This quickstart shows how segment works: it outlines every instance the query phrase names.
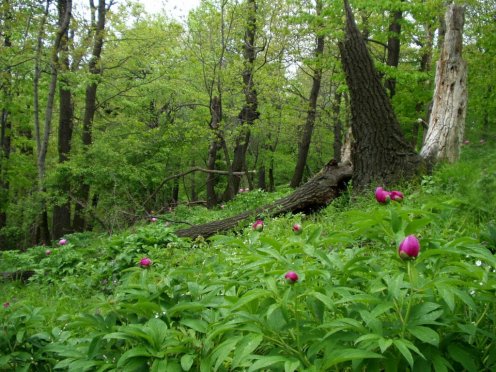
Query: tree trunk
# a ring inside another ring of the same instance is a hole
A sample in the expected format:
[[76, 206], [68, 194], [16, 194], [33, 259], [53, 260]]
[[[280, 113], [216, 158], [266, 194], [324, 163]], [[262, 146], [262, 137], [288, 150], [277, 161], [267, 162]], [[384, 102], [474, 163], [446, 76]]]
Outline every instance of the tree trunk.
[[[209, 124], [214, 134], [214, 136], [211, 141], [208, 152], [207, 167], [208, 170], [215, 170], [216, 166], [217, 154], [220, 147], [219, 142], [222, 136], [219, 128], [222, 116], [222, 104], [220, 98], [216, 96], [214, 96], [211, 101], [210, 108], [211, 119]], [[207, 173], [206, 187], [207, 195], [207, 208], [212, 209], [217, 203], [217, 195], [215, 190], [217, 175], [213, 173]]]
[[430, 164], [441, 161], [455, 162], [459, 157], [461, 144], [463, 140], [467, 101], [467, 64], [462, 58], [463, 29], [464, 21], [464, 6], [450, 5], [445, 15], [446, 31], [441, 55], [436, 67], [436, 77], [433, 106], [429, 122], [429, 126], [424, 145], [421, 151], [421, 156], [428, 160]]
[[189, 228], [176, 231], [176, 236], [194, 238], [201, 236], [205, 238], [209, 237], [217, 233], [234, 228], [241, 222], [249, 218], [253, 218], [258, 214], [263, 213], [269, 216], [274, 216], [292, 212], [296, 213], [301, 212], [314, 212], [329, 204], [334, 199], [346, 188], [346, 183], [350, 180], [352, 173], [351, 166], [339, 166], [334, 162], [327, 165], [316, 175], [305, 184], [295, 190], [292, 194], [273, 203], [229, 218], [200, 225], [193, 226]]
[[334, 94], [334, 99], [332, 105], [333, 130], [334, 139], [333, 142], [333, 155], [334, 159], [339, 163], [341, 162], [341, 154], [343, 142], [342, 143], [343, 129], [343, 124], [340, 116], [341, 110], [341, 103], [342, 93], [337, 91]]
[[348, 0], [345, 0], [346, 22], [345, 36], [343, 41], [339, 43], [342, 63], [350, 93], [352, 118], [351, 124], [354, 141], [352, 149], [353, 177], [353, 186], [359, 190], [373, 183], [382, 184], [388, 184], [413, 177], [418, 171], [421, 161], [420, 157], [414, 152], [411, 146], [404, 138], [385, 89], [380, 81], [379, 75], [369, 54], [365, 43], [356, 25]]
[[[386, 65], [392, 67], [397, 68], [399, 63], [400, 51], [400, 36], [401, 32], [402, 10], [396, 10], [392, 12], [392, 17], [391, 22], [389, 26], [389, 35], [387, 45], [387, 58]], [[396, 89], [396, 78], [388, 78], [385, 83], [386, 90], [389, 92], [389, 97], [391, 98], [395, 95]]]
[[[321, 85], [322, 73], [322, 56], [324, 49], [324, 36], [318, 34], [322, 31], [318, 29], [316, 31], [317, 36], [316, 41], [316, 46], [314, 55], [316, 66], [312, 80], [312, 86], [309, 99], [309, 106], [305, 125], [304, 125], [298, 148], [298, 155], [294, 173], [291, 181], [290, 186], [294, 188], [298, 187], [302, 183], [304, 171], [306, 164], [312, 136], [315, 124], [317, 109], [317, 102]], [[316, 16], [320, 17], [322, 10], [322, 0], [316, 0]]]
[[[96, 110], [96, 100], [97, 86], [96, 77], [102, 73], [100, 65], [102, 49], [103, 49], [106, 15], [106, 11], [105, 0], [99, 0], [98, 8], [98, 18], [95, 27], [94, 41], [91, 59], [88, 66], [90, 74], [96, 78], [86, 87], [85, 100], [85, 110], [83, 120], [83, 131], [82, 135], [83, 147], [87, 150], [92, 143], [92, 128], [94, 117]], [[74, 223], [74, 229], [77, 231], [83, 231], [87, 225], [82, 205], [90, 206], [90, 186], [82, 180], [81, 188], [78, 197], [81, 202], [76, 204]], [[90, 0], [92, 9], [95, 8], [92, 0]]]
[[[4, 240], [1, 231], [7, 224], [7, 210], [9, 202], [9, 189], [10, 187], [8, 175], [8, 168], [11, 151], [12, 123], [10, 116], [10, 112], [12, 101], [12, 76], [10, 68], [7, 68], [0, 81], [2, 98], [1, 105], [0, 130], [0, 250], [7, 245]], [[12, 17], [10, 5], [8, 1], [3, 1], [2, 18], [4, 19], [3, 36], [3, 45], [6, 49], [11, 47], [11, 27]]]
[[[426, 74], [430, 71], [431, 67], [434, 36], [433, 26], [427, 23], [425, 26], [425, 41], [421, 46], [423, 50], [421, 56], [419, 71]], [[420, 99], [416, 104], [417, 119], [414, 123], [412, 131], [412, 145], [417, 148], [419, 141], [419, 133], [421, 128], [424, 129], [424, 125], [429, 119], [428, 110], [426, 106], [428, 102]], [[430, 79], [425, 79], [420, 81], [420, 85], [425, 89], [430, 85]], [[421, 133], [425, 133], [423, 129]], [[422, 140], [420, 147], [423, 143]]]
[[59, 12], [59, 25], [51, 52], [50, 69], [50, 81], [48, 91], [48, 95], [45, 112], [43, 134], [43, 138], [38, 127], [37, 131], [38, 155], [37, 159], [38, 175], [38, 189], [41, 199], [41, 213], [39, 219], [39, 239], [43, 242], [48, 242], [50, 238], [48, 222], [48, 215], [46, 203], [43, 195], [46, 190], [45, 185], [46, 161], [52, 124], [52, 120], [55, 96], [59, 70], [59, 55], [62, 44], [62, 40], [67, 31], [71, 17], [72, 4], [72, 0], [59, 0], [58, 5], [59, 9], [64, 8], [65, 12]]
[[[72, 94], [69, 88], [69, 81], [65, 76], [61, 78], [62, 85], [59, 88], [59, 98], [60, 102], [59, 113], [58, 144], [59, 163], [67, 162], [71, 147], [71, 143], [73, 127], [73, 109]], [[55, 205], [53, 210], [52, 227], [52, 235], [55, 240], [67, 233], [71, 232], [71, 217], [70, 210], [71, 204], [68, 198], [60, 205]], [[65, 54], [62, 59], [61, 68], [63, 72], [68, 73], [70, 69], [68, 50], [68, 43], [69, 33], [67, 29], [61, 41], [61, 51]], [[61, 176], [58, 187], [63, 195], [68, 195], [70, 191], [70, 184], [68, 178]], [[71, 4], [61, 3], [59, 7], [59, 17], [66, 12], [66, 6]]]
[[[254, 63], [256, 56], [255, 38], [257, 30], [256, 18], [257, 12], [257, 7], [256, 0], [247, 0], [247, 24], [245, 29], [243, 59], [244, 57], [244, 69], [242, 74], [244, 89], [245, 103], [238, 116], [239, 122], [241, 129], [239, 136], [237, 136], [232, 164], [230, 169], [234, 172], [238, 172], [242, 171], [245, 163], [246, 153], [250, 139], [251, 132], [250, 127], [253, 123], [259, 117], [257, 92], [254, 86], [253, 76], [254, 70]], [[233, 198], [238, 191], [240, 182], [240, 178], [233, 176], [229, 178], [227, 186], [223, 196], [223, 200], [227, 201]]]

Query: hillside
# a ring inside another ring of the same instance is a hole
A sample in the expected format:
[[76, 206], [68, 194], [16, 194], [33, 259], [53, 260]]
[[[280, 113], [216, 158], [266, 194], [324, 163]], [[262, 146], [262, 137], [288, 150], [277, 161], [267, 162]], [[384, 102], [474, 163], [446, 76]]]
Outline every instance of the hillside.
[[[406, 196], [402, 202], [377, 203], [373, 190], [358, 196], [347, 192], [318, 214], [265, 218], [262, 231], [255, 231], [249, 221], [227, 234], [192, 241], [175, 237], [175, 229], [229, 216], [260, 206], [287, 194], [289, 189], [273, 193], [254, 191], [239, 194], [234, 200], [216, 210], [183, 207], [110, 236], [86, 233], [68, 235], [51, 246], [35, 246], [22, 253], [15, 251], [1, 251], [0, 272], [32, 270], [36, 273], [26, 281], [4, 281], [0, 283], [0, 370], [141, 371], [244, 371], [405, 370], [428, 371], [494, 370], [496, 366], [496, 233], [495, 220], [496, 154], [493, 143], [476, 141], [464, 146], [460, 163], [438, 167], [434, 174], [396, 188]], [[402, 260], [398, 254], [399, 244], [411, 234], [419, 240], [420, 251], [416, 259]], [[300, 223], [302, 233], [291, 228]]]

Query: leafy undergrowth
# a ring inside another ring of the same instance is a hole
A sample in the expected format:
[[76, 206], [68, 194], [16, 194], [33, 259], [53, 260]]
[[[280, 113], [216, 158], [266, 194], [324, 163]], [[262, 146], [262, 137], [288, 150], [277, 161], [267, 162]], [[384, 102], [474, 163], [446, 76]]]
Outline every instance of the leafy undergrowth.
[[[241, 232], [215, 236], [207, 242], [201, 239], [189, 241], [175, 237], [172, 228], [159, 220], [110, 237], [85, 234], [67, 235], [67, 244], [50, 248], [34, 246], [25, 253], [2, 252], [1, 271], [32, 270], [36, 272], [29, 283], [1, 283], [0, 301], [5, 304], [0, 310], [0, 370], [141, 371], [313, 371], [342, 370], [392, 371], [402, 370], [471, 371], [496, 369], [496, 259], [492, 252], [496, 247], [495, 211], [496, 157], [480, 148], [468, 148], [461, 163], [442, 167], [431, 176], [404, 187], [405, 201], [379, 205], [371, 193], [356, 197], [345, 194], [316, 216], [297, 215], [266, 219], [262, 232], [253, 231], [249, 222]], [[217, 218], [250, 206], [250, 198], [263, 203], [263, 192], [246, 193], [216, 212]], [[415, 260], [403, 261], [398, 256], [398, 244], [409, 234], [420, 240], [420, 253]], [[197, 222], [209, 219], [208, 212], [196, 208], [193, 216], [182, 210], [176, 211], [175, 218]], [[302, 234], [296, 234], [291, 230], [294, 223], [302, 224]], [[296, 272], [297, 280], [284, 279], [288, 271]], [[145, 257], [151, 258], [151, 265], [138, 263]]]

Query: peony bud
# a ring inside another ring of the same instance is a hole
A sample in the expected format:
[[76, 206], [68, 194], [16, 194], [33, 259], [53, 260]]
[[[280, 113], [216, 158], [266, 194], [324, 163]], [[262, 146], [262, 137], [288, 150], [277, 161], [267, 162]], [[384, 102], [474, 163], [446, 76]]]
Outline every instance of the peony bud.
[[377, 187], [375, 191], [375, 195], [376, 199], [379, 203], [384, 204], [388, 203], [391, 199], [391, 193], [385, 190], [381, 187]]
[[58, 243], [58, 244], [62, 246], [67, 244], [69, 242], [65, 239], [60, 239]]
[[264, 223], [263, 220], [259, 220], [261, 219], [257, 220], [256, 221], [252, 226], [253, 230], [260, 232], [263, 231], [264, 227]]
[[297, 224], [294, 224], [292, 228], [293, 232], [297, 235], [301, 234], [302, 230], [302, 228], [301, 224], [295, 223]]
[[296, 272], [290, 271], [291, 272], [287, 272], [284, 277], [287, 281], [288, 283], [292, 284], [298, 281], [298, 276]]
[[404, 197], [404, 195], [403, 193], [399, 191], [394, 190], [390, 192], [390, 196], [391, 200], [399, 202], [403, 201]]
[[152, 260], [146, 257], [144, 258], [142, 258], [139, 263], [141, 267], [146, 268], [150, 267], [152, 264]]
[[3, 307], [6, 308], [10, 307], [10, 303], [9, 302], [5, 302], [4, 304], [3, 302]]
[[400, 243], [398, 251], [399, 255], [403, 260], [414, 259], [418, 256], [420, 249], [420, 244], [417, 238], [413, 235], [409, 235]]
[[45, 251], [45, 255], [48, 256], [52, 254], [52, 251], [48, 249], [48, 250]]

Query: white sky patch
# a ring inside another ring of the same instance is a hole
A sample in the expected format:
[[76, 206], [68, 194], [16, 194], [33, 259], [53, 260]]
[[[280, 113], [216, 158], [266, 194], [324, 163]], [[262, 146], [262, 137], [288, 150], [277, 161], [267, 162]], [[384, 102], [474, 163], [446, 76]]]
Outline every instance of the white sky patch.
[[147, 12], [153, 14], [160, 14], [164, 12], [174, 18], [183, 20], [188, 16], [189, 11], [199, 6], [200, 0], [138, 0], [139, 2], [143, 4]]

